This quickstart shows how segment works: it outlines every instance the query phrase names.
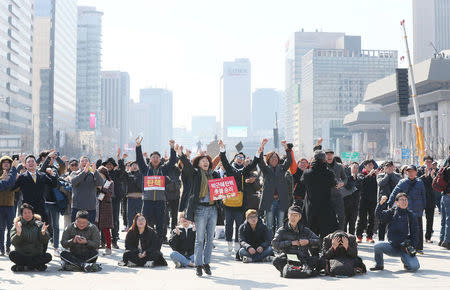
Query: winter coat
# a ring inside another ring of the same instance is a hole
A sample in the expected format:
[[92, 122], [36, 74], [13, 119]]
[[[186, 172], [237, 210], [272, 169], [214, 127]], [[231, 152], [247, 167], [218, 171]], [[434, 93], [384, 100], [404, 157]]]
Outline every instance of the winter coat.
[[388, 210], [383, 210], [379, 203], [376, 209], [376, 215], [381, 222], [388, 224], [387, 229], [387, 234], [388, 240], [394, 248], [400, 248], [401, 243], [408, 239], [410, 240], [413, 247], [417, 246], [418, 240], [418, 223], [417, 219], [412, 211], [408, 209], [392, 208]]
[[99, 230], [111, 228], [110, 229], [114, 227], [112, 203], [112, 197], [114, 194], [114, 183], [111, 179], [111, 183], [107, 189], [104, 184], [97, 194], [103, 193], [104, 195], [103, 201], [98, 200], [98, 208], [97, 213], [98, 219], [97, 218], [98, 225]]
[[375, 174], [371, 175], [369, 175], [365, 173], [361, 173], [357, 176], [361, 181], [360, 189], [361, 199], [371, 203], [376, 203], [377, 199], [377, 193], [378, 189], [377, 182], [377, 177]]
[[303, 172], [302, 170], [298, 168], [296, 172], [293, 176], [294, 184], [294, 194], [293, 192], [294, 199], [299, 200], [303, 200], [305, 197], [306, 192], [306, 188], [304, 184], [301, 180], [302, 174], [303, 176]]
[[[147, 165], [143, 157], [142, 150], [142, 146], [136, 146], [136, 159], [138, 163], [140, 172], [142, 173], [143, 177], [148, 176], [167, 176], [169, 168], [175, 165], [176, 161], [176, 153], [172, 147], [170, 153], [170, 157], [169, 162], [163, 165], [162, 161], [157, 168], [153, 168], [151, 164]], [[143, 195], [143, 200], [161, 201], [165, 201], [166, 197], [165, 190], [144, 190]]]
[[[64, 230], [61, 241], [61, 245], [66, 249], [70, 249], [70, 252], [78, 256], [84, 256], [87, 254], [92, 252], [92, 250], [98, 250], [100, 243], [100, 234], [98, 228], [93, 224], [89, 223], [86, 228], [82, 230], [77, 227], [75, 222], [73, 222]], [[76, 235], [81, 236], [86, 238], [87, 242], [86, 244], [74, 243], [73, 239]]]
[[[319, 249], [320, 245], [320, 239], [308, 228], [299, 222], [296, 230], [293, 229], [288, 221], [281, 227], [277, 231], [272, 241], [272, 245], [274, 250], [282, 252], [286, 254], [296, 254], [300, 258], [305, 258], [310, 256], [310, 249]], [[293, 246], [291, 241], [299, 240], [303, 240], [309, 240], [309, 244], [306, 246]]]
[[[340, 231], [336, 232], [328, 234], [323, 240], [322, 247], [322, 256], [326, 258], [325, 259], [329, 260], [335, 258], [336, 258], [335, 251], [332, 247], [332, 241], [335, 234]], [[349, 242], [348, 245], [349, 245], [346, 253], [345, 254], [346, 257], [352, 258], [356, 258], [358, 255], [357, 245], [356, 238], [354, 235], [344, 233], [347, 237]]]
[[21, 254], [28, 257], [33, 256], [41, 255], [47, 247], [48, 241], [50, 237], [47, 229], [43, 236], [41, 231], [43, 224], [40, 219], [39, 215], [35, 215], [31, 220], [27, 222], [21, 217], [16, 217], [15, 221], [20, 221], [22, 226], [22, 230], [21, 235], [17, 235], [17, 230], [15, 226], [10, 230], [11, 243], [15, 248], [16, 251]]
[[176, 166], [175, 165], [167, 169], [166, 186], [165, 191], [167, 200], [180, 200], [181, 182], [180, 177], [181, 173], [180, 169]]
[[79, 170], [71, 173], [70, 178], [72, 186], [72, 208], [82, 210], [96, 210], [97, 191], [97, 187], [104, 185], [104, 180], [96, 169], [93, 173], [91, 172], [85, 173], [84, 170]]
[[196, 233], [191, 226], [191, 228], [185, 229], [184, 227], [178, 226], [179, 232], [180, 230], [180, 235], [177, 236], [176, 229], [173, 230], [169, 239], [169, 244], [173, 251], [177, 251], [178, 252], [187, 258], [188, 258], [194, 254], [194, 250], [196, 235]]
[[292, 162], [291, 150], [287, 148], [286, 153], [286, 160], [275, 167], [266, 164], [263, 157], [263, 153], [261, 153], [258, 162], [259, 167], [263, 173], [263, 178], [264, 182], [262, 195], [261, 197], [259, 209], [261, 210], [268, 211], [270, 210], [274, 199], [274, 194], [277, 192], [280, 203], [280, 211], [284, 211], [288, 209], [289, 205], [289, 194], [288, 185], [285, 176], [286, 172], [289, 168]]
[[[330, 164], [326, 163], [328, 169], [333, 172], [336, 180], [336, 184], [340, 183], [338, 182], [343, 182], [344, 184], [344, 186], [347, 182], [347, 176], [343, 167], [342, 164], [335, 161], [334, 161]], [[333, 187], [331, 191], [331, 194], [341, 194], [339, 189]]]
[[434, 176], [431, 175], [431, 173], [427, 176], [425, 170], [426, 172], [426, 167], [423, 167], [419, 168], [417, 176], [423, 181], [425, 187], [426, 197], [426, 208], [433, 210], [436, 205], [435, 197], [434, 192], [432, 186]]
[[305, 186], [306, 190], [306, 194], [304, 202], [304, 211], [303, 220], [304, 224], [323, 237], [333, 232], [337, 229], [337, 224], [336, 215], [331, 204], [331, 191], [336, 185], [334, 173], [327, 169], [325, 163], [321, 162], [319, 163], [313, 162], [312, 167], [304, 172], [301, 179]]
[[179, 212], [184, 212], [186, 208], [189, 196], [191, 189], [191, 181], [189, 176], [186, 172], [183, 165], [183, 167], [181, 171], [182, 191], [182, 194], [180, 199], [179, 208]]
[[[8, 173], [5, 179], [2, 179], [0, 182], [4, 183], [5, 185], [9, 181], [11, 185], [10, 184], [9, 188], [5, 186], [5, 187], [0, 186], [0, 188], [4, 188], [5, 189], [0, 189], [0, 206], [14, 206], [14, 204], [15, 192], [19, 190], [17, 189], [13, 190], [9, 189], [12, 188], [14, 184], [16, 177], [17, 173], [17, 169], [13, 166]], [[0, 158], [0, 165], [2, 165], [4, 161], [9, 161], [12, 165], [13, 159], [8, 156], [4, 156]], [[2, 176], [3, 172], [3, 171], [0, 167], [0, 176]]]
[[146, 256], [151, 260], [154, 260], [161, 255], [160, 250], [160, 244], [157, 235], [155, 231], [149, 227], [147, 227], [142, 234], [139, 234], [138, 230], [132, 230], [130, 229], [127, 233], [125, 240], [125, 249], [129, 251], [135, 252], [139, 252], [139, 241], [141, 246], [141, 252], [146, 252]]
[[[65, 167], [65, 162], [59, 157], [56, 158], [56, 162], [58, 163], [58, 167], [50, 163], [51, 158], [47, 157], [44, 162], [41, 166], [39, 170], [40, 171], [44, 173], [46, 172], [46, 169], [50, 168], [55, 174], [56, 178], [58, 179], [60, 175], [64, 174], [66, 166]], [[52, 204], [56, 203], [56, 201], [53, 189], [55, 188], [47, 185], [46, 187], [44, 196], [46, 203], [50, 203]]]
[[[125, 166], [124, 161], [123, 159], [119, 159], [118, 162], [118, 169], [113, 169], [109, 171], [108, 172], [109, 176], [114, 183], [114, 191], [112, 197], [114, 199], [118, 199], [120, 200], [125, 197], [126, 191], [126, 187], [128, 174], [125, 170]], [[104, 162], [103, 163], [101, 159], [97, 160], [96, 164], [97, 168], [98, 168], [103, 165], [104, 166], [108, 163], [112, 163], [115, 168], [116, 164], [114, 158], [109, 158]]]
[[[9, 189], [15, 185], [17, 173], [17, 168], [13, 167], [11, 167], [10, 171], [6, 179], [0, 181], [0, 192], [5, 190]], [[1, 161], [5, 159], [5, 156], [3, 156], [0, 162], [1, 165]], [[10, 160], [12, 160], [11, 157]]]
[[[189, 179], [191, 184], [186, 206], [185, 213], [185, 218], [190, 221], [194, 221], [195, 216], [195, 212], [200, 202], [199, 194], [202, 181], [201, 173], [199, 168], [194, 168], [190, 161], [187, 159], [186, 155], [183, 154], [180, 158], [183, 164], [183, 169], [185, 173]], [[208, 179], [220, 178], [220, 175], [218, 173], [213, 171]], [[218, 202], [215, 202], [215, 205], [218, 206]]]
[[245, 210], [252, 209], [258, 210], [259, 206], [260, 200], [258, 196], [258, 192], [261, 190], [262, 186], [260, 178], [256, 172], [251, 172], [248, 178], [252, 177], [256, 178], [254, 182], [252, 183], [245, 183], [245, 178], [244, 181], [244, 191], [246, 194], [246, 199], [245, 203], [246, 205]]
[[394, 172], [390, 174], [384, 173], [380, 173], [377, 177], [377, 183], [379, 187], [379, 199], [383, 196], [389, 197], [392, 192], [397, 184], [402, 179], [400, 174]]
[[142, 197], [143, 187], [143, 177], [141, 172], [139, 171], [132, 171], [128, 173], [127, 178], [127, 197], [130, 197], [130, 194], [135, 194], [140, 193], [141, 198]]
[[263, 249], [267, 249], [270, 246], [272, 233], [268, 229], [266, 225], [259, 219], [256, 225], [255, 230], [252, 229], [250, 224], [246, 220], [239, 228], [239, 242], [241, 247], [247, 250], [251, 247], [256, 250], [260, 245]]
[[257, 163], [258, 165], [259, 158], [255, 157], [251, 163], [247, 167], [242, 166], [242, 168], [237, 168], [237, 164], [230, 164], [226, 156], [226, 152], [221, 150], [220, 154], [220, 158], [223, 166], [224, 166], [227, 177], [234, 177], [238, 190], [239, 191], [243, 192], [243, 203], [242, 207], [234, 207], [233, 210], [241, 210], [245, 209], [246, 205], [247, 197], [247, 193], [245, 190], [245, 179], [249, 177], [251, 172], [255, 170]]
[[408, 195], [408, 208], [418, 217], [423, 216], [423, 212], [426, 206], [426, 194], [424, 185], [423, 181], [418, 178], [411, 180], [408, 178], [400, 180], [396, 187], [394, 189], [390, 196], [388, 204], [391, 208], [394, 203], [395, 198], [398, 193], [403, 192]]

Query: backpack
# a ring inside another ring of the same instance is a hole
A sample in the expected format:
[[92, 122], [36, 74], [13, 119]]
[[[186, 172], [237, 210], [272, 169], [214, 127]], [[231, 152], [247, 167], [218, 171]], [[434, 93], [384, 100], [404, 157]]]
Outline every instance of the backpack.
[[314, 277], [318, 275], [319, 274], [317, 270], [313, 268], [310, 267], [307, 263], [301, 262], [297, 262], [289, 261], [289, 259], [287, 263], [283, 268], [282, 273], [282, 277], [287, 278], [293, 278], [302, 279]]
[[362, 261], [360, 257], [353, 258], [345, 257], [340, 257], [333, 259], [326, 261], [326, 266], [325, 270], [328, 275], [333, 276], [338, 276], [338, 277], [342, 276], [349, 277], [353, 276], [357, 274], [362, 274], [366, 273], [366, 267]]
[[448, 166], [444, 166], [446, 167], [442, 167], [438, 172], [436, 176], [433, 180], [432, 185], [433, 190], [440, 192], [444, 192], [446, 190], [447, 186], [447, 182], [445, 179], [444, 173], [448, 167]]

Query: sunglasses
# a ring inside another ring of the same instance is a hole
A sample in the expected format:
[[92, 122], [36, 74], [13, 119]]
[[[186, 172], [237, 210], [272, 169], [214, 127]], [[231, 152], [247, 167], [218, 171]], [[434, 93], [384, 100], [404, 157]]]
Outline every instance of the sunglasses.
[[246, 157], [240, 156], [236, 156], [236, 159], [244, 160], [245, 158]]

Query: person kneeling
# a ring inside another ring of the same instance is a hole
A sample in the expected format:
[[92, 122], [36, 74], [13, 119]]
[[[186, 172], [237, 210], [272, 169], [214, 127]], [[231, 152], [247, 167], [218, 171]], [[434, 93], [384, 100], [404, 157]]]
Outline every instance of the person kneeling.
[[61, 263], [63, 270], [70, 271], [99, 272], [102, 268], [96, 263], [98, 256], [98, 250], [100, 243], [100, 234], [98, 228], [88, 220], [89, 214], [87, 211], [81, 210], [76, 213], [76, 220], [65, 229], [61, 241], [61, 245], [70, 251], [63, 251], [60, 255], [61, 259]]
[[283, 253], [276, 257], [273, 262], [276, 269], [280, 271], [281, 276], [286, 278], [291, 277], [296, 277], [303, 278], [315, 276], [318, 274], [316, 269], [318, 265], [318, 257], [310, 254], [311, 251], [318, 251], [320, 244], [320, 239], [311, 230], [300, 223], [302, 216], [301, 207], [293, 205], [288, 209], [288, 220], [283, 227], [278, 229], [272, 242], [273, 249]]
[[387, 198], [386, 195], [382, 197], [376, 209], [376, 215], [382, 223], [387, 224], [388, 232], [388, 242], [380, 241], [374, 245], [374, 253], [376, 265], [370, 269], [372, 271], [383, 270], [384, 266], [383, 254], [396, 257], [400, 257], [404, 265], [404, 269], [408, 271], [416, 271], [421, 267], [416, 256], [416, 252], [415, 247], [418, 242], [418, 224], [417, 219], [412, 211], [408, 210], [408, 197], [406, 193], [398, 193], [395, 198], [396, 207], [386, 210], [382, 210], [382, 205], [386, 202]]
[[366, 268], [358, 254], [356, 238], [354, 235], [348, 234], [340, 230], [338, 230], [326, 236], [323, 241], [321, 263], [321, 267], [325, 269], [326, 273], [331, 276], [353, 276], [356, 274], [361, 274], [366, 273]]
[[167, 266], [167, 263], [163, 257], [159, 249], [159, 242], [158, 237], [155, 231], [147, 225], [147, 220], [141, 213], [137, 213], [134, 219], [131, 228], [128, 230], [125, 241], [125, 251], [123, 255], [123, 261], [119, 262], [119, 266], [137, 267], [135, 266], [142, 267]]
[[244, 263], [257, 262], [271, 262], [273, 257], [273, 250], [270, 245], [271, 239], [271, 233], [268, 229], [258, 217], [257, 211], [253, 209], [249, 209], [246, 213], [246, 220], [239, 228], [239, 239], [240, 245], [239, 256]]
[[194, 267], [194, 251], [196, 235], [195, 226], [191, 226], [191, 223], [184, 218], [184, 214], [180, 212], [179, 221], [179, 225], [172, 232], [171, 236], [169, 240], [169, 244], [173, 251], [170, 255], [170, 257], [175, 264], [175, 268], [190, 267]]
[[45, 222], [41, 223], [41, 217], [34, 213], [34, 207], [26, 203], [25, 202], [20, 208], [20, 213], [21, 215], [14, 220], [14, 226], [11, 230], [10, 234], [11, 240], [11, 244], [15, 246], [15, 251], [11, 251], [9, 255], [10, 260], [15, 264], [11, 268], [12, 271], [17, 272], [28, 270], [32, 270], [45, 271], [47, 267], [46, 264], [52, 260], [51, 254], [44, 252], [46, 251], [49, 238], [49, 234], [47, 230], [48, 226]]

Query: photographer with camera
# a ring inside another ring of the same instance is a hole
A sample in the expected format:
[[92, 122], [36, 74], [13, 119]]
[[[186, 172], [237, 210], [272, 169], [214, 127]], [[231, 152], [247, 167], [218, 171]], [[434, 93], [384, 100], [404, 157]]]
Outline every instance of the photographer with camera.
[[377, 242], [374, 246], [374, 253], [376, 265], [369, 270], [373, 271], [384, 270], [383, 254], [396, 257], [401, 257], [405, 270], [414, 272], [420, 268], [419, 262], [416, 256], [416, 248], [418, 241], [418, 226], [417, 219], [412, 211], [407, 209], [408, 207], [408, 197], [406, 193], [401, 192], [396, 195], [395, 200], [396, 207], [383, 211], [382, 206], [387, 200], [386, 196], [382, 197], [376, 209], [376, 215], [383, 223], [387, 224], [388, 232], [387, 231], [388, 242], [382, 241]]

